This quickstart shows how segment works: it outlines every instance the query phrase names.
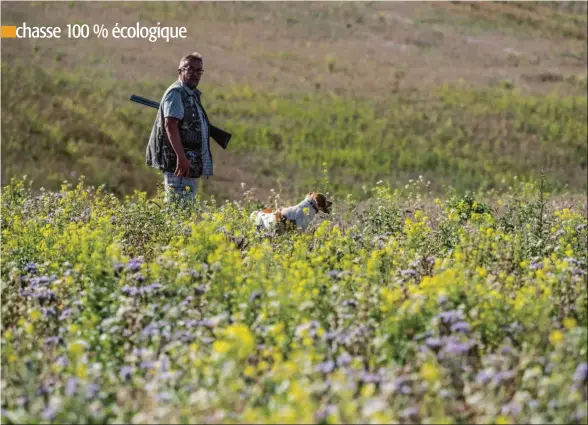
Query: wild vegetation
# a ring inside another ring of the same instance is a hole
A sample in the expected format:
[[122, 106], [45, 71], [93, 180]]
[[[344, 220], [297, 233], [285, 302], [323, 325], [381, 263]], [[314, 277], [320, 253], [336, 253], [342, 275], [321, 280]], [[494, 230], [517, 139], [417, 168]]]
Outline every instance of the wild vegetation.
[[256, 205], [245, 192], [241, 201], [217, 203], [199, 199], [191, 211], [174, 211], [138, 192], [122, 201], [98, 188], [64, 185], [60, 191], [32, 195], [28, 181], [15, 180], [4, 189], [2, 200], [2, 416], [5, 423], [184, 422], [327, 423], [350, 422], [381, 423], [587, 423], [587, 366], [586, 218], [577, 205], [564, 205], [551, 197], [543, 180], [537, 185], [519, 183], [499, 199], [472, 192], [462, 197], [453, 193], [429, 203], [426, 181], [418, 180], [397, 191], [381, 184], [369, 189], [369, 202], [360, 205], [351, 198], [337, 200], [332, 216], [318, 215], [308, 231], [276, 235], [255, 230], [247, 216]]
[[[1, 352], [1, 413], [2, 423], [588, 423], [587, 158], [586, 3], [328, 2], [65, 3], [3, 2], [3, 23], [42, 20], [46, 25], [93, 21], [105, 24], [143, 22], [189, 25], [190, 39], [170, 45], [90, 39], [75, 45], [70, 41], [2, 40]], [[132, 93], [156, 100], [174, 78], [177, 59], [196, 48], [206, 57], [202, 99], [213, 122], [235, 134], [226, 152], [212, 144], [216, 176], [200, 182], [194, 208], [179, 210], [164, 204], [159, 173], [144, 166], [144, 149], [156, 111], [127, 101]], [[256, 229], [248, 216], [254, 209], [290, 205], [310, 190], [322, 191], [334, 202], [331, 215], [318, 214], [307, 231], [275, 232]]]

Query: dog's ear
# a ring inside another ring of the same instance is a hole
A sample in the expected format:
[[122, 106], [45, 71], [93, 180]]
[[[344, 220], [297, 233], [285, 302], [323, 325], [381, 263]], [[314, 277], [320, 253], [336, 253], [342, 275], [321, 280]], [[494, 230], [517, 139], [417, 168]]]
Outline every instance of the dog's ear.
[[326, 213], [330, 213], [329, 209], [332, 204], [332, 202], [327, 200], [325, 195], [321, 193], [318, 193], [315, 198], [319, 209]]

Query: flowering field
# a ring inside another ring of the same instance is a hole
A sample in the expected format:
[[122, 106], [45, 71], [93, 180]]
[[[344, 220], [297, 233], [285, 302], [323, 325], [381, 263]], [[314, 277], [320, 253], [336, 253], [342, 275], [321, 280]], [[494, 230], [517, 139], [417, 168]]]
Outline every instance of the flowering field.
[[428, 199], [424, 182], [419, 180], [398, 191], [376, 184], [367, 203], [335, 198], [333, 214], [316, 218], [309, 230], [279, 235], [256, 231], [247, 216], [257, 206], [247, 198], [230, 204], [199, 199], [191, 212], [170, 211], [138, 192], [122, 201], [98, 188], [64, 185], [61, 191], [32, 196], [27, 180], [13, 180], [2, 193], [2, 422], [7, 423], [187, 422], [328, 423], [587, 423], [587, 224], [584, 198], [577, 203], [548, 196], [543, 184], [516, 184], [506, 194], [447, 194], [444, 199]]

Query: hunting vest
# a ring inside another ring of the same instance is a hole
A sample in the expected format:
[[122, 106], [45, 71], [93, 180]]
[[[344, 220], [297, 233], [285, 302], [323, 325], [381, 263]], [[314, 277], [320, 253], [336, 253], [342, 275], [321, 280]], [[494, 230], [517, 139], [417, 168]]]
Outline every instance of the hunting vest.
[[[203, 143], [209, 144], [209, 140], [202, 140], [202, 124], [198, 110], [198, 104], [202, 108], [204, 119], [207, 120], [204, 110], [200, 104], [200, 93], [197, 89], [191, 94], [184, 89], [180, 81], [176, 81], [165, 91], [163, 99], [170, 90], [179, 90], [184, 108], [184, 117], [179, 122], [180, 138], [186, 155], [190, 164], [190, 178], [200, 177], [203, 173], [202, 149]], [[161, 102], [151, 133], [146, 152], [146, 164], [164, 171], [174, 172], [176, 168], [177, 158], [164, 127], [163, 102]]]

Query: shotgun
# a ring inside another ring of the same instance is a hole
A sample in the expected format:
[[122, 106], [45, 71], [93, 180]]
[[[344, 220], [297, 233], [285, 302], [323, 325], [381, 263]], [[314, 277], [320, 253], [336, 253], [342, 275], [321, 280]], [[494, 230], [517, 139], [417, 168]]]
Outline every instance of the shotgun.
[[[209, 132], [211, 137], [225, 150], [232, 136], [233, 135], [229, 133], [209, 123]], [[140, 104], [154, 108], [158, 110], [160, 105], [159, 103], [145, 98], [140, 96], [133, 95], [130, 96], [130, 100]]]

